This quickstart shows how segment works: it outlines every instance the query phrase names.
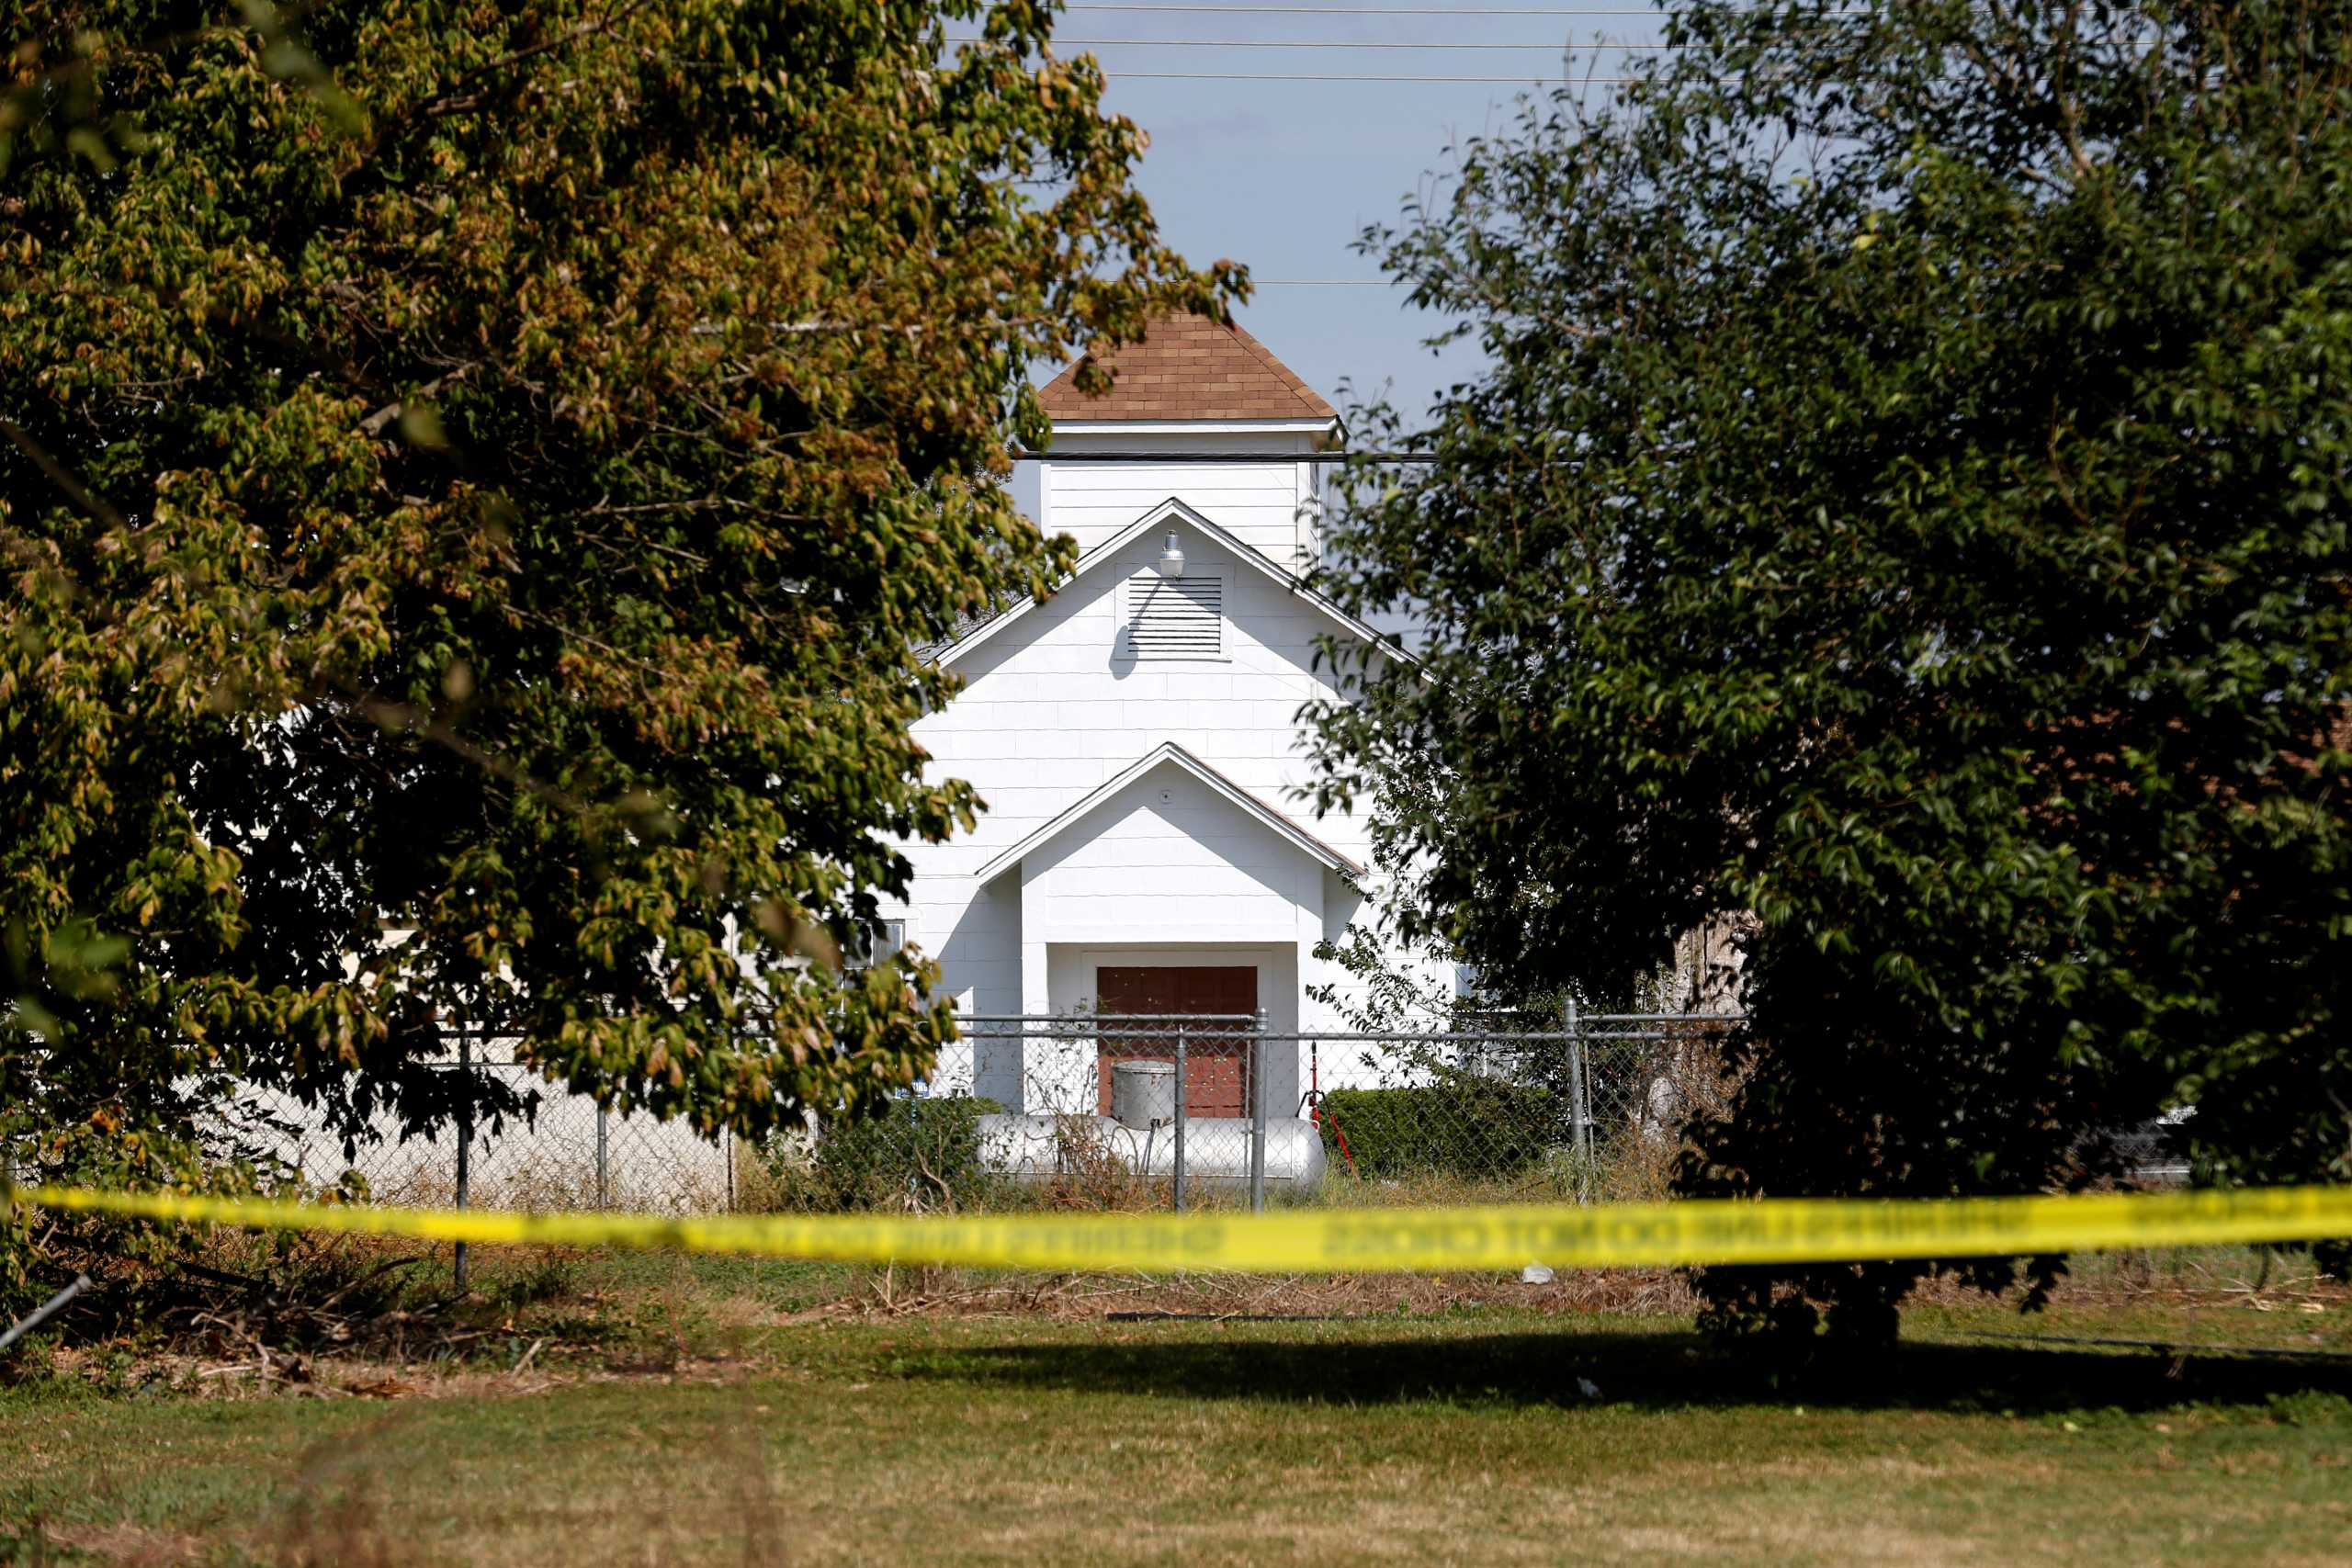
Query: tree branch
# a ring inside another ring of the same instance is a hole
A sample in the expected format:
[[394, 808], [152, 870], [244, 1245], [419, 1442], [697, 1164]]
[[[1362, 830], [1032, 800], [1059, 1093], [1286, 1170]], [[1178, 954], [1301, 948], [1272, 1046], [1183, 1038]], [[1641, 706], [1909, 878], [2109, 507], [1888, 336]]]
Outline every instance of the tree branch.
[[0, 434], [5, 434], [62, 492], [93, 518], [112, 527], [128, 529], [131, 526], [125, 516], [88, 489], [20, 426], [0, 415]]
[[383, 130], [370, 140], [358, 161], [365, 164], [384, 142], [412, 121], [479, 107], [480, 98], [466, 90], [486, 77], [580, 40], [612, 29], [643, 6], [647, 0], [630, 0], [625, 5], [601, 17], [584, 21], [570, 30], [535, 45], [511, 51], [465, 73], [440, 95], [407, 108], [386, 124]]

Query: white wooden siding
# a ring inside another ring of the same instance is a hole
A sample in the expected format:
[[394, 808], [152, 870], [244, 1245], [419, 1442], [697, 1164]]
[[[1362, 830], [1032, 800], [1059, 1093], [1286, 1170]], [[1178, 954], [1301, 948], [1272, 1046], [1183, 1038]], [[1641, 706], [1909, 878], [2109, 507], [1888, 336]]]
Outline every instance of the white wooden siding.
[[[1175, 432], [1142, 436], [1104, 434], [1057, 434], [1056, 451], [1072, 454], [1039, 466], [1039, 525], [1046, 533], [1069, 533], [1082, 550], [1099, 545], [1162, 501], [1178, 496], [1286, 570], [1299, 571], [1312, 554], [1319, 529], [1320, 466], [1300, 459], [1315, 450], [1316, 436], [1299, 432]], [[1088, 464], [1083, 455], [1088, 450], [1264, 454], [1262, 460], [1231, 463]]]
[[978, 832], [944, 846], [919, 847], [926, 872], [966, 876], [1163, 741], [1175, 741], [1246, 790], [1298, 820], [1341, 852], [1364, 862], [1368, 846], [1361, 828], [1342, 818], [1314, 822], [1310, 807], [1289, 795], [1313, 777], [1297, 716], [1301, 705], [1330, 688], [1314, 668], [1316, 643], [1335, 623], [1252, 569], [1223, 560], [1219, 547], [1194, 535], [1182, 540], [1188, 558], [1224, 573], [1224, 661], [1141, 661], [1127, 653], [1121, 633], [1121, 584], [1156, 561], [1161, 541], [1143, 538], [962, 661], [966, 688], [946, 708], [918, 722], [915, 735], [933, 758], [933, 774], [969, 780], [990, 805]]
[[1199, 466], [1091, 466], [1072, 462], [1053, 464], [1045, 479], [1041, 525], [1049, 532], [1068, 532], [1084, 550], [1102, 542], [1158, 503], [1177, 495], [1287, 570], [1296, 570], [1300, 466], [1294, 461], [1209, 469]]
[[[1332, 1027], [1329, 1009], [1304, 998], [1304, 987], [1346, 981], [1311, 952], [1363, 911], [1363, 895], [1264, 824], [1177, 767], [1158, 768], [985, 886], [975, 874], [1160, 745], [1171, 741], [1351, 860], [1373, 862], [1364, 825], [1345, 815], [1321, 818], [1295, 793], [1315, 778], [1298, 709], [1332, 688], [1317, 667], [1317, 642], [1339, 623], [1196, 528], [1178, 525], [1187, 573], [1219, 582], [1221, 660], [1139, 658], [1126, 632], [1136, 580], [1155, 571], [1166, 530], [1151, 529], [958, 661], [964, 692], [914, 727], [933, 779], [968, 779], [988, 806], [974, 833], [907, 850], [916, 870], [909, 937], [943, 965], [945, 989], [974, 1011], [1015, 1011], [1066, 991], [1069, 953], [1108, 945], [1189, 951], [1242, 943], [1292, 956], [1261, 973], [1261, 996], [1276, 1014], [1306, 1028]], [[1244, 530], [1221, 496], [1271, 507], [1257, 527], [1268, 556], [1287, 568], [1305, 464], [1078, 470], [1057, 461], [1048, 484], [1048, 525], [1100, 543], [1174, 493], [1225, 529]], [[989, 1093], [1011, 1097], [1018, 1069], [1011, 1060], [983, 1067]], [[1101, 525], [1074, 524], [1070, 496], [1095, 497]]]
[[1182, 768], [1163, 763], [1031, 854], [1024, 867], [1023, 941], [1055, 942], [1298, 942], [1302, 908], [1320, 918], [1322, 867], [1296, 847]]

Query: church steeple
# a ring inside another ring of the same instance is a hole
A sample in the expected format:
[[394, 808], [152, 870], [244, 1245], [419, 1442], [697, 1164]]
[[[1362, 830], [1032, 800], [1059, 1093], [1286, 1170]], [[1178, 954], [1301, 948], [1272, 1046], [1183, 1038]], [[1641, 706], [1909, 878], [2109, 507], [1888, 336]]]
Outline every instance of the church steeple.
[[1245, 330], [1194, 315], [1175, 315], [1152, 322], [1145, 340], [1107, 352], [1097, 361], [1114, 378], [1108, 391], [1090, 398], [1076, 388], [1082, 359], [1064, 368], [1038, 395], [1056, 429], [1048, 458], [1040, 468], [1040, 525], [1048, 532], [1069, 532], [1084, 549], [1113, 536], [1145, 511], [1171, 497], [1181, 499], [1291, 572], [1304, 572], [1319, 550], [1323, 471], [1345, 434], [1332, 406]]
[[[1118, 420], [1337, 420], [1333, 407], [1245, 330], [1185, 313], [1153, 322], [1145, 341], [1073, 362], [1039, 393], [1045, 411], [1057, 422]], [[1092, 399], [1077, 390], [1079, 369], [1091, 361], [1102, 365], [1115, 378], [1111, 390]]]

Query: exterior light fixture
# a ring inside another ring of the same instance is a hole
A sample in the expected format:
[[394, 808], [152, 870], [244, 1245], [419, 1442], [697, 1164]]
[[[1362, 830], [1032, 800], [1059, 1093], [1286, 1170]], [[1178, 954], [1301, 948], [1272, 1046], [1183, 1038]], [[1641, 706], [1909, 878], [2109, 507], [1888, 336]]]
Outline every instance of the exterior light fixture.
[[1164, 547], [1158, 563], [1160, 574], [1165, 578], [1174, 579], [1182, 577], [1185, 564], [1185, 558], [1179, 545], [1177, 532], [1172, 528], [1167, 533]]

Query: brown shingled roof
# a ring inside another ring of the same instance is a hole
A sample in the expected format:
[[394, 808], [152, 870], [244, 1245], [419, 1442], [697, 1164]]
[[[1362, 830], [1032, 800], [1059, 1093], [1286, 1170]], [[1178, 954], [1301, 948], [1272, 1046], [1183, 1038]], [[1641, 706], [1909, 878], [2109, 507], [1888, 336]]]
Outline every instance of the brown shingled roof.
[[1075, 378], [1091, 355], [1068, 367], [1038, 393], [1046, 413], [1057, 420], [1233, 420], [1337, 418], [1335, 410], [1245, 330], [1185, 313], [1154, 322], [1144, 341], [1108, 352], [1099, 361], [1115, 376], [1112, 389], [1101, 397], [1086, 397], [1076, 389]]

